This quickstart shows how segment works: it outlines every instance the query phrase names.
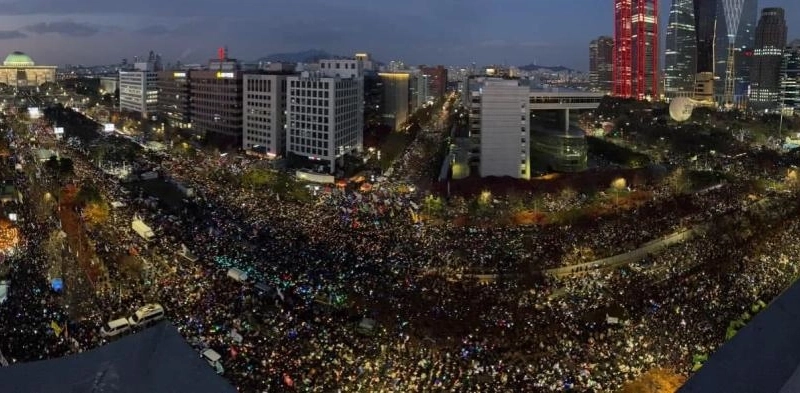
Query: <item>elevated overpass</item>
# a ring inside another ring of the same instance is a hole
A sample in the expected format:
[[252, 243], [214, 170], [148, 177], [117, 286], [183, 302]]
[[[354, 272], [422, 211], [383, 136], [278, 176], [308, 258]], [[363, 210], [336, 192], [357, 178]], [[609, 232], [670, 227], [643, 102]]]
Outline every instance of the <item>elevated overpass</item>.
[[541, 110], [593, 110], [598, 108], [601, 101], [605, 95], [604, 93], [558, 90], [531, 90], [530, 97], [530, 111]]
[[540, 169], [552, 170], [566, 172], [577, 172], [586, 169], [588, 162], [588, 147], [585, 140], [585, 131], [580, 127], [579, 113], [597, 109], [605, 95], [601, 93], [592, 92], [555, 90], [543, 91], [534, 89], [529, 92], [531, 147], [531, 154]]

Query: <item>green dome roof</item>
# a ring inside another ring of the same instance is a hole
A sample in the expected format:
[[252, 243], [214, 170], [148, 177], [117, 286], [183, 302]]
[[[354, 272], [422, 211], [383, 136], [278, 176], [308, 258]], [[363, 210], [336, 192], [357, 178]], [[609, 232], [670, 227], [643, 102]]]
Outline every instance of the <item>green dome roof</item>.
[[5, 60], [3, 64], [5, 66], [31, 66], [36, 65], [31, 58], [23, 52], [15, 51], [8, 55]]

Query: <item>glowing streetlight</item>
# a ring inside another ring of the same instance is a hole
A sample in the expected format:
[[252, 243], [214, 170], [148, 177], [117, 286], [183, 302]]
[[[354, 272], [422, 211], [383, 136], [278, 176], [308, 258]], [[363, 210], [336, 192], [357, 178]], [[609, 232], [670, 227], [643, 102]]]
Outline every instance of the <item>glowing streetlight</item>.
[[618, 201], [619, 195], [622, 189], [626, 188], [627, 186], [626, 180], [624, 178], [620, 177], [613, 180], [611, 184], [611, 188], [614, 190], [615, 198], [615, 205], [619, 206], [618, 205]]
[[485, 190], [483, 191], [482, 191], [479, 197], [479, 201], [480, 203], [485, 205], [489, 203], [491, 199], [492, 195], [490, 191], [486, 190]]

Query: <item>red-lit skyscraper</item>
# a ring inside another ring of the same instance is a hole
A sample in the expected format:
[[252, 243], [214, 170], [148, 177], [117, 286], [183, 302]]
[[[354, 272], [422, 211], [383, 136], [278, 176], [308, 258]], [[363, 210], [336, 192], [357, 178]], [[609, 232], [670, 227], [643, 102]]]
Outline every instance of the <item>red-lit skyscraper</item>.
[[448, 74], [447, 69], [441, 65], [434, 67], [430, 67], [420, 66], [422, 74], [428, 76], [430, 82], [429, 91], [430, 95], [438, 99], [444, 96], [447, 88]]
[[657, 97], [659, 93], [659, 39], [658, 0], [615, 0], [615, 25], [613, 74], [614, 78], [614, 95], [622, 97], [631, 97], [644, 100], [647, 96]]

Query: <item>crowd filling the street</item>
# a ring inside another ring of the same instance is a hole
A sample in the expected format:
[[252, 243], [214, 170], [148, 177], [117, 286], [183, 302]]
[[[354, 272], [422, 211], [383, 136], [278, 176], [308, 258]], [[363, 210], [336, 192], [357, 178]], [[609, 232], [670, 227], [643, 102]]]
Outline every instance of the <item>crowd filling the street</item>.
[[[625, 206], [608, 196], [611, 213], [585, 219], [526, 226], [462, 224], [450, 219], [422, 220], [430, 190], [407, 182], [406, 174], [431, 176], [429, 166], [412, 147], [392, 164], [394, 174], [368, 189], [334, 186], [299, 187], [285, 192], [261, 185], [244, 185], [238, 180], [253, 169], [275, 174], [260, 159], [236, 154], [139, 152], [124, 163], [126, 176], [108, 169], [108, 163], [91, 154], [98, 144], [136, 146], [126, 138], [98, 135], [92, 140], [53, 135], [52, 118], [78, 115], [62, 109], [51, 109], [47, 121], [5, 121], [5, 144], [11, 147], [2, 174], [22, 193], [21, 201], [6, 202], [2, 212], [15, 214], [20, 240], [0, 261], [9, 290], [0, 307], [0, 357], [10, 364], [60, 357], [90, 350], [148, 326], [148, 318], [169, 320], [200, 354], [219, 354], [212, 367], [243, 392], [303, 391], [316, 392], [480, 392], [617, 391], [626, 383], [652, 368], [668, 368], [687, 376], [726, 340], [726, 327], [755, 304], [772, 300], [800, 274], [794, 261], [800, 253], [797, 187], [780, 167], [754, 173], [756, 155], [712, 159], [733, 180], [677, 196], [669, 176], [624, 187], [625, 199], [636, 193], [647, 196]], [[545, 271], [622, 254], [685, 229], [697, 235], [630, 264], [611, 268], [576, 269], [556, 278]], [[524, 194], [543, 211], [556, 213], [589, 205], [594, 197], [578, 190], [568, 193]], [[86, 199], [105, 200], [105, 222], [89, 225]], [[68, 176], [36, 155], [42, 148], [59, 152], [57, 161], [71, 160]], [[674, 167], [693, 165], [692, 157], [669, 157]], [[753, 190], [756, 177], [778, 186]], [[170, 198], [154, 190], [175, 189], [180, 196]], [[132, 229], [134, 220], [153, 231]], [[491, 280], [470, 279], [479, 274], [491, 275]]]

